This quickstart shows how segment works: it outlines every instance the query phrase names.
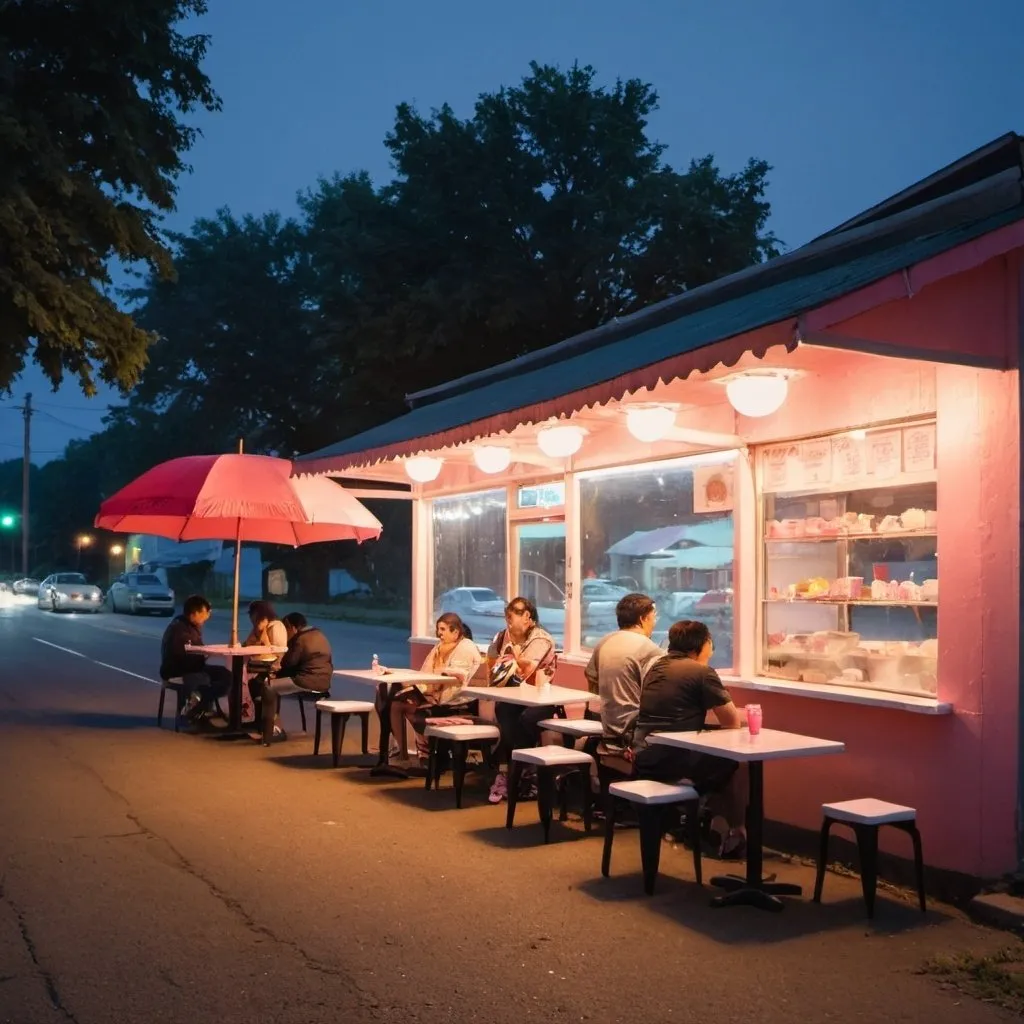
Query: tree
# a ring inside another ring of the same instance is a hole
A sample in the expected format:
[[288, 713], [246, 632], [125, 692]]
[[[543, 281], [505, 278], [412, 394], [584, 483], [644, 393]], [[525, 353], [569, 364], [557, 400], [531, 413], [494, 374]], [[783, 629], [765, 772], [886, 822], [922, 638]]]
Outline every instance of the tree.
[[177, 180], [186, 168], [183, 159], [199, 133], [183, 119], [197, 109], [219, 110], [219, 102], [200, 66], [209, 42], [204, 34], [183, 35], [177, 28], [185, 19], [206, 13], [206, 0], [124, 0], [116, 5], [95, 0], [8, 0], [0, 5], [0, 250], [0, 387], [7, 388], [32, 354], [55, 387], [70, 373], [87, 395], [94, 393], [96, 376], [127, 391], [138, 379], [152, 337], [115, 303], [111, 293], [110, 260], [143, 261], [164, 277], [172, 272], [169, 253], [159, 233], [159, 216], [174, 209]]
[[[402, 395], [548, 345], [776, 254], [775, 239], [765, 229], [770, 207], [764, 197], [768, 164], [753, 159], [736, 175], [722, 175], [709, 155], [679, 173], [663, 162], [664, 147], [646, 137], [647, 119], [658, 106], [653, 87], [636, 79], [599, 87], [594, 68], [574, 65], [567, 71], [534, 63], [521, 85], [480, 96], [472, 117], [463, 121], [446, 105], [426, 118], [406, 103], [400, 106], [387, 141], [397, 178], [373, 196], [359, 177], [324, 182], [304, 199], [314, 272], [319, 273], [321, 329], [332, 339], [350, 370], [347, 387], [353, 404], [363, 406], [366, 425], [400, 412]], [[353, 224], [369, 234], [353, 238]]]

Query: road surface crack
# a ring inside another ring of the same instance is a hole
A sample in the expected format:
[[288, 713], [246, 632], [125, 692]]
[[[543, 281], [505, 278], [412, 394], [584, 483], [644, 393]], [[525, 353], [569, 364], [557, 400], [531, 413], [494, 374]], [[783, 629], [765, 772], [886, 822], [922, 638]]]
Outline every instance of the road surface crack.
[[374, 1017], [379, 1017], [379, 1004], [375, 997], [360, 988], [349, 972], [313, 957], [297, 942], [279, 935], [252, 915], [242, 902], [223, 890], [203, 874], [201, 870], [167, 838], [154, 831], [140, 819], [126, 796], [112, 787], [91, 764], [68, 758], [94, 777], [107, 794], [124, 805], [126, 818], [137, 828], [139, 834], [162, 844], [171, 854], [177, 863], [178, 869], [195, 879], [241, 923], [246, 930], [256, 938], [267, 939], [297, 956], [306, 969], [341, 981], [353, 997], [369, 1009]]
[[25, 914], [8, 893], [5, 884], [5, 877], [0, 877], [0, 901], [8, 906], [13, 914], [24, 946], [42, 982], [52, 1006], [68, 1020], [77, 1024], [77, 1018], [64, 1004], [55, 978], [41, 963], [36, 945], [29, 929]]

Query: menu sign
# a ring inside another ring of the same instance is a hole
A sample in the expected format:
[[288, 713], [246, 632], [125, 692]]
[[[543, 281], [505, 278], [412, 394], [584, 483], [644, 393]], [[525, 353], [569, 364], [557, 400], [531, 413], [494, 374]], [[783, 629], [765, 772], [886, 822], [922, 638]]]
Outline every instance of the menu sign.
[[869, 451], [871, 468], [876, 479], [892, 479], [900, 475], [902, 467], [902, 455], [903, 443], [902, 432], [898, 429], [870, 434], [867, 440]]
[[793, 489], [799, 486], [796, 471], [796, 461], [799, 454], [799, 448], [795, 443], [766, 447], [763, 452], [764, 490], [776, 492]]
[[926, 425], [905, 428], [903, 432], [903, 467], [907, 473], [927, 472], [935, 469], [936, 444], [936, 428], [934, 423]]
[[799, 458], [802, 481], [804, 485], [824, 483], [830, 483], [833, 475], [833, 468], [832, 447], [830, 439], [822, 438], [804, 442], [800, 445]]
[[848, 481], [858, 479], [865, 475], [864, 441], [846, 434], [832, 438], [832, 446], [834, 473], [837, 481]]

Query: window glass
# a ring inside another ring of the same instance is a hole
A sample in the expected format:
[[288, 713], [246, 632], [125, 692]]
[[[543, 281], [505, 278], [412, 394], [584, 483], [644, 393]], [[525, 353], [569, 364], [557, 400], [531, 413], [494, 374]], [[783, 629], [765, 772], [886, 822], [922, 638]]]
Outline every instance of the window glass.
[[859, 687], [934, 697], [937, 693], [939, 565], [937, 555], [938, 521], [934, 423], [924, 422], [849, 433], [760, 449], [764, 516], [762, 672], [767, 675], [808, 683]]
[[[476, 642], [488, 642], [504, 623], [506, 576], [507, 501], [505, 489], [438, 499], [432, 501], [434, 618], [445, 612], [455, 612], [469, 626]], [[428, 633], [433, 634], [435, 624], [432, 620], [428, 625]]]
[[705, 621], [712, 631], [716, 650], [711, 664], [717, 668], [733, 667], [733, 580], [734, 538], [732, 513], [734, 462], [729, 453], [711, 459], [681, 460], [580, 476], [581, 616], [582, 647], [588, 648], [616, 627], [615, 604], [631, 590], [650, 594], [658, 605], [658, 621], [654, 639], [665, 645], [670, 624], [683, 618]]

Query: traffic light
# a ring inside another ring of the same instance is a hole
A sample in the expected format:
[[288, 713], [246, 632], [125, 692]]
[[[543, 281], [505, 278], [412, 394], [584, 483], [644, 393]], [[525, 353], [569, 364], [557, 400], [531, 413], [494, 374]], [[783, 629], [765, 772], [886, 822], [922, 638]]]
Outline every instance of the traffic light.
[[15, 524], [15, 516], [9, 513], [0, 515], [0, 528], [7, 529], [13, 528]]

